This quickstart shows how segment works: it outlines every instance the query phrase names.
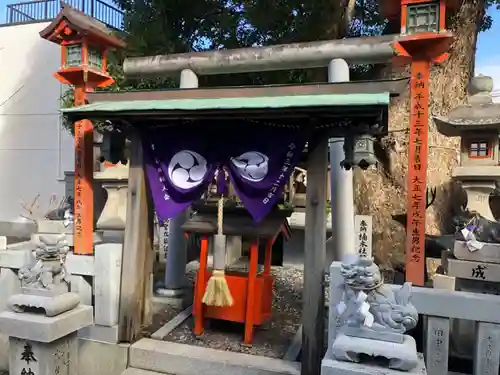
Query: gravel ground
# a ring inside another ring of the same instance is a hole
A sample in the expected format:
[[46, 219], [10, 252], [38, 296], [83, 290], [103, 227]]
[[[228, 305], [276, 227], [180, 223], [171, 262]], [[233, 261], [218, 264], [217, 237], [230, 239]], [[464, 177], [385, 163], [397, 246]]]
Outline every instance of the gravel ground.
[[[193, 333], [193, 319], [189, 318], [165, 338], [164, 340], [217, 349], [276, 358], [282, 358], [286, 352], [300, 324], [302, 305], [303, 271], [295, 268], [281, 267], [273, 267], [271, 272], [275, 278], [272, 319], [265, 327], [255, 327], [253, 345], [250, 347], [242, 345], [244, 326], [240, 324], [222, 321], [207, 320], [204, 335], [200, 338], [196, 338]], [[170, 307], [158, 312], [153, 319], [153, 324], [143, 329], [141, 337], [148, 337], [184, 309]], [[199, 262], [192, 262], [188, 265], [187, 278], [193, 285]], [[328, 302], [328, 294], [329, 276], [325, 274], [325, 302]]]
[[303, 271], [291, 268], [273, 267], [272, 273], [275, 278], [275, 282], [272, 319], [266, 327], [256, 328], [254, 332], [254, 338], [252, 347], [242, 345], [244, 325], [227, 322], [213, 320], [208, 324], [202, 337], [197, 339], [192, 332], [193, 326], [193, 318], [189, 319], [178, 327], [164, 339], [169, 341], [217, 349], [282, 359], [295, 334], [300, 323], [301, 311], [301, 296], [303, 281]]
[[158, 330], [182, 311], [184, 309], [181, 307], [170, 307], [167, 309], [165, 309], [158, 312], [153, 316], [153, 320], [152, 324], [148, 326], [143, 328], [140, 334], [140, 338], [150, 338], [152, 334]]

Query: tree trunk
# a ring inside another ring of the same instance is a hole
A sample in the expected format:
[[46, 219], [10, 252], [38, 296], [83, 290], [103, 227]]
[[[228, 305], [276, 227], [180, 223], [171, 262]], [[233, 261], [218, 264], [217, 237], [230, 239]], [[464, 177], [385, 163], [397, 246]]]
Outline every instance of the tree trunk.
[[[456, 206], [457, 188], [450, 183], [452, 169], [459, 163], [459, 138], [446, 138], [438, 133], [432, 119], [432, 115], [447, 115], [450, 110], [467, 101], [467, 87], [473, 71], [475, 52], [477, 37], [485, 7], [484, 0], [470, 0], [465, 2], [450, 21], [449, 29], [454, 33], [455, 41], [451, 48], [449, 60], [439, 66], [434, 66], [431, 73], [429, 139], [428, 187], [437, 187], [437, 197], [434, 205], [428, 209], [426, 219], [426, 233], [431, 234], [439, 234], [449, 220], [451, 202]], [[358, 214], [371, 214], [374, 218], [374, 253], [378, 261], [386, 265], [404, 263], [405, 241], [406, 235], [402, 226], [392, 220], [391, 215], [406, 212], [406, 178], [408, 170], [409, 89], [405, 94], [393, 102], [390, 109], [389, 135], [381, 140], [389, 159], [388, 170], [380, 166], [374, 171], [355, 171], [356, 206]]]

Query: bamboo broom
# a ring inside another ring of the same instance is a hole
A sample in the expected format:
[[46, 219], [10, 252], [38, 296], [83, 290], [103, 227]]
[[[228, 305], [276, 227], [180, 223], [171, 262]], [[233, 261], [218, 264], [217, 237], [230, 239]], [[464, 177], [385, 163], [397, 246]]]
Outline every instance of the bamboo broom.
[[225, 277], [226, 240], [226, 237], [223, 233], [223, 216], [224, 198], [222, 194], [221, 195], [218, 201], [217, 228], [217, 233], [214, 237], [214, 246], [213, 269], [212, 274], [208, 282], [202, 302], [210, 306], [216, 306], [220, 307], [227, 306], [232, 306], [234, 302]]

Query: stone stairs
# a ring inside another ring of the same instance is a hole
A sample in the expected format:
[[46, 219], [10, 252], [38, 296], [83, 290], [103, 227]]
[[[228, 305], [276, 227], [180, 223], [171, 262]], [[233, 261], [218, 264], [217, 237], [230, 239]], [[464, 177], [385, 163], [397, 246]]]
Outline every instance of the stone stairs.
[[[300, 363], [281, 360], [206, 348], [150, 339], [141, 339], [129, 348], [129, 367], [120, 375], [244, 375], [300, 375]], [[464, 375], [449, 371], [448, 375]]]

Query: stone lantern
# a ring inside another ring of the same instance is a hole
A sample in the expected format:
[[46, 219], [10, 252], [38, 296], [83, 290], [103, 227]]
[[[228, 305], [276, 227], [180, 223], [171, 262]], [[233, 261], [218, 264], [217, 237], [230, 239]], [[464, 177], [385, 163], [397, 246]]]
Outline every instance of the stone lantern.
[[434, 117], [438, 131], [446, 136], [461, 136], [461, 161], [459, 166], [453, 170], [452, 177], [461, 183], [467, 195], [467, 210], [475, 211], [489, 220], [495, 220], [489, 205], [489, 197], [496, 187], [496, 183], [500, 178], [499, 154], [500, 116], [500, 104], [494, 104], [491, 95], [493, 84], [492, 78], [484, 76], [479, 76], [472, 79], [469, 88], [470, 94], [468, 104], [460, 106], [452, 110], [447, 117]]

